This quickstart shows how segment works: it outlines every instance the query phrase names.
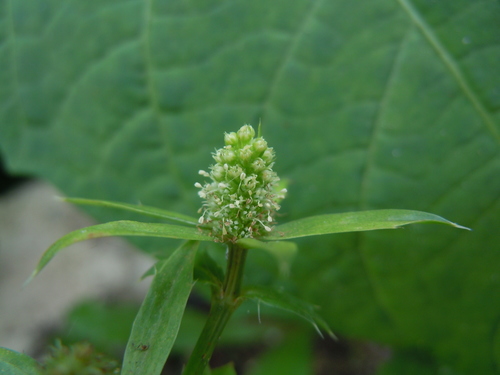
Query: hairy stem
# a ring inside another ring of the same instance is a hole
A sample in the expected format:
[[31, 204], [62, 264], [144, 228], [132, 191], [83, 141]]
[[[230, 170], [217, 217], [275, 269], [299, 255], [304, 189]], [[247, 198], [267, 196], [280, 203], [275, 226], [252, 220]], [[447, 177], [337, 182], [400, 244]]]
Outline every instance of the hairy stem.
[[228, 246], [228, 253], [227, 268], [223, 288], [212, 296], [212, 303], [208, 318], [182, 375], [202, 375], [211, 357], [220, 336], [231, 316], [241, 302], [240, 295], [242, 281], [245, 262], [248, 250], [240, 247], [236, 244], [230, 243]]

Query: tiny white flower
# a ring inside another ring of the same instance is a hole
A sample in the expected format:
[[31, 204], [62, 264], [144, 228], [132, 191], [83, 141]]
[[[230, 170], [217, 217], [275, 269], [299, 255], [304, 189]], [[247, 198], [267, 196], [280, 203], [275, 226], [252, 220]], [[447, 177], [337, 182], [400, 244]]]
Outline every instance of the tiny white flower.
[[203, 170], [199, 170], [198, 173], [199, 174], [205, 177], [210, 177], [210, 174], [207, 172]]
[[274, 193], [279, 178], [272, 169], [275, 157], [273, 149], [267, 146], [266, 141], [261, 137], [255, 138], [255, 131], [250, 125], [244, 125], [238, 132], [226, 133], [224, 138], [225, 146], [212, 154], [217, 164], [210, 166], [210, 173], [200, 169], [199, 174], [212, 180], [209, 184], [194, 183], [201, 190], [197, 193], [204, 201], [200, 210], [202, 214], [199, 220], [199, 224], [208, 223], [212, 225], [211, 233], [216, 242], [234, 242], [241, 238], [257, 238], [272, 230], [271, 226], [265, 225], [263, 221], [267, 223], [273, 223], [273, 217], [279, 206], [276, 200], [283, 197], [287, 189], [282, 189], [278, 194]]

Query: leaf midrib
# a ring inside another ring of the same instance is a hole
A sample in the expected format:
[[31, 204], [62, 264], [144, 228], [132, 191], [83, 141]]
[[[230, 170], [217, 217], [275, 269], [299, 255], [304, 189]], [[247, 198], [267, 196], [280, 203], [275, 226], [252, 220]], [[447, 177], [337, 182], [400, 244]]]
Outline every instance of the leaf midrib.
[[494, 120], [468, 82], [458, 64], [453, 57], [444, 46], [431, 28], [412, 4], [410, 0], [397, 0], [400, 5], [409, 16], [413, 22], [422, 33], [425, 38], [436, 52], [438, 56], [443, 62], [445, 66], [450, 72], [467, 98], [471, 103], [482, 119], [495, 140], [500, 144], [500, 132], [496, 127]]

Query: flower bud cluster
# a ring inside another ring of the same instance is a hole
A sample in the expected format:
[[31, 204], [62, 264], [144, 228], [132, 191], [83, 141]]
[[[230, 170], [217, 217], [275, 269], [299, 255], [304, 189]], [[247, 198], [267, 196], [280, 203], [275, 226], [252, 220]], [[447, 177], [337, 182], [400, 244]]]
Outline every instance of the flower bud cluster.
[[255, 138], [255, 130], [249, 125], [245, 125], [236, 132], [226, 133], [224, 138], [226, 146], [214, 152], [213, 157], [216, 163], [210, 167], [210, 173], [200, 169], [199, 174], [212, 180], [204, 185], [198, 183], [194, 185], [201, 190], [197, 193], [204, 201], [200, 210], [201, 216], [199, 220], [200, 224], [211, 225], [212, 229], [211, 234], [217, 242], [234, 242], [241, 238], [257, 238], [271, 231], [273, 226], [275, 213], [280, 207], [277, 202], [285, 197], [286, 189], [276, 193], [275, 189], [280, 179], [272, 169], [274, 163], [275, 155], [273, 150], [262, 137]]

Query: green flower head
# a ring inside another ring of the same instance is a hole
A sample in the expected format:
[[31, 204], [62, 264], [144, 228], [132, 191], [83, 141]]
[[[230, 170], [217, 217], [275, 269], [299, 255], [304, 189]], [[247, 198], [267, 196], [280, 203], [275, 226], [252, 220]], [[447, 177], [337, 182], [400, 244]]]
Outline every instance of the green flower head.
[[198, 183], [194, 185], [200, 189], [198, 195], [205, 200], [200, 210], [201, 216], [198, 223], [212, 226], [211, 234], [216, 242], [234, 242], [241, 238], [257, 238], [271, 231], [274, 223], [274, 215], [280, 208], [277, 202], [285, 197], [286, 189], [276, 192], [277, 185], [280, 179], [272, 169], [274, 163], [275, 155], [273, 150], [262, 137], [255, 138], [255, 132], [252, 126], [245, 125], [236, 132], [226, 133], [224, 138], [225, 146], [214, 153], [213, 157], [217, 164], [210, 166], [210, 173], [200, 170], [199, 174], [212, 180], [204, 185]]

